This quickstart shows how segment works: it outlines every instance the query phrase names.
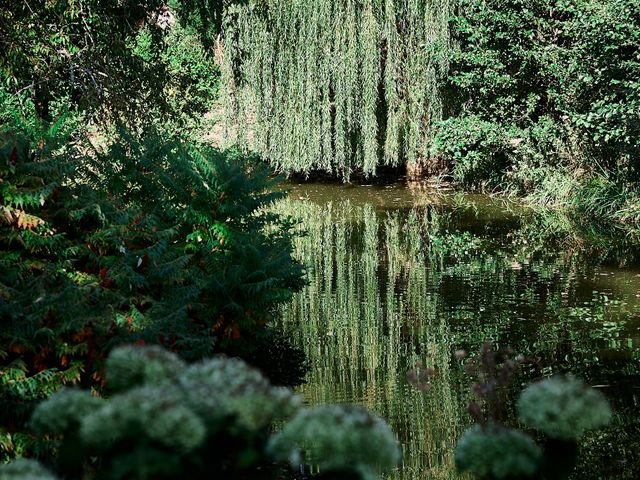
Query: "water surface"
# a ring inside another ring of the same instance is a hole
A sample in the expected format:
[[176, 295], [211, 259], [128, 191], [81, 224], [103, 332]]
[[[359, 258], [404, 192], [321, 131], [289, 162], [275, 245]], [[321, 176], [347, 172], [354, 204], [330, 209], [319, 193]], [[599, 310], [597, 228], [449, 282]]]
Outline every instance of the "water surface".
[[[306, 235], [296, 239], [296, 257], [307, 266], [309, 284], [283, 311], [282, 326], [307, 355], [311, 369], [300, 391], [308, 403], [351, 403], [365, 406], [385, 418], [396, 431], [403, 446], [403, 463], [390, 477], [400, 479], [457, 479], [452, 456], [457, 438], [472, 421], [466, 412], [471, 380], [454, 354], [456, 350], [477, 352], [483, 341], [512, 348], [532, 361], [516, 380], [522, 384], [545, 374], [572, 371], [603, 390], [615, 408], [615, 425], [586, 437], [582, 443], [579, 469], [574, 478], [640, 478], [640, 270], [635, 242], [620, 233], [612, 237], [581, 230], [563, 215], [540, 214], [500, 199], [427, 189], [410, 189], [403, 185], [357, 186], [306, 184], [293, 186], [289, 198], [276, 206], [279, 212], [299, 218]], [[436, 370], [425, 393], [407, 382], [407, 373], [419, 363]]]

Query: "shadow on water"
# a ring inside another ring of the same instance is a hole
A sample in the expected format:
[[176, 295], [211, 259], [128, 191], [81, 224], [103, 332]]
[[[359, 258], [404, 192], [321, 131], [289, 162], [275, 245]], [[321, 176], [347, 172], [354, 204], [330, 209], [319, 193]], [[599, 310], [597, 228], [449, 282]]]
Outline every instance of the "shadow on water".
[[[364, 405], [388, 420], [403, 443], [404, 463], [391, 477], [401, 479], [457, 479], [452, 459], [456, 440], [471, 421], [465, 411], [470, 381], [453, 353], [460, 348], [474, 353], [485, 340], [511, 348], [533, 360], [533, 365], [521, 373], [520, 383], [544, 374], [572, 371], [604, 391], [616, 410], [615, 426], [586, 437], [581, 446], [581, 461], [574, 478], [640, 478], [640, 413], [640, 252], [631, 238], [620, 234], [618, 239], [592, 231], [579, 230], [568, 218], [553, 214], [542, 215], [522, 207], [485, 196], [464, 195], [428, 190], [415, 191], [399, 185], [351, 186], [308, 184], [293, 187], [289, 198], [274, 207], [280, 213], [299, 218], [306, 235], [296, 239], [296, 255], [308, 268], [309, 285], [282, 311], [282, 328], [307, 355], [311, 369], [300, 391], [308, 403], [343, 402]], [[408, 383], [407, 373], [419, 362], [438, 371], [424, 394]]]

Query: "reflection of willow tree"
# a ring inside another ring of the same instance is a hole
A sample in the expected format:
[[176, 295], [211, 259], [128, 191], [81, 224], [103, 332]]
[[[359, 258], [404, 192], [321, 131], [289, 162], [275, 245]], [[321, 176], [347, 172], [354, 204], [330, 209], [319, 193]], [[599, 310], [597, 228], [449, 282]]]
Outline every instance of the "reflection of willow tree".
[[[393, 252], [380, 250], [381, 231], [393, 236], [399, 232], [400, 222], [390, 218], [382, 223], [370, 206], [354, 208], [348, 203], [320, 207], [293, 203], [280, 205], [286, 212], [293, 208], [302, 217], [309, 236], [298, 239], [297, 252], [307, 263], [311, 282], [305, 295], [297, 296], [285, 311], [284, 326], [306, 350], [311, 366], [310, 380], [304, 388], [305, 397], [313, 404], [331, 401], [357, 401], [389, 419], [405, 447], [403, 477], [412, 478], [414, 474], [428, 472], [435, 478], [449, 478], [453, 475], [452, 458], [455, 441], [463, 423], [463, 410], [458, 381], [450, 378], [451, 335], [445, 322], [408, 326], [405, 320], [408, 304], [418, 299], [401, 294], [400, 271], [417, 270], [418, 264], [409, 257], [403, 258]], [[419, 360], [441, 369], [426, 395], [405, 382], [406, 373]], [[395, 248], [397, 242], [386, 242], [390, 248]], [[384, 266], [385, 256], [391, 260]], [[421, 338], [418, 345], [411, 340]]]
[[[485, 341], [512, 346], [516, 351], [537, 359], [547, 372], [570, 369], [597, 382], [609, 373], [637, 374], [638, 340], [633, 338], [632, 306], [585, 289], [578, 279], [589, 277], [592, 268], [578, 249], [553, 249], [546, 235], [532, 236], [531, 219], [524, 218], [520, 226], [479, 230], [469, 219], [468, 209], [430, 205], [405, 211], [378, 212], [369, 204], [359, 205], [348, 201], [319, 204], [288, 200], [275, 207], [282, 213], [299, 216], [308, 235], [296, 239], [296, 255], [308, 266], [310, 285], [284, 309], [283, 326], [308, 355], [312, 370], [303, 391], [310, 404], [338, 401], [362, 403], [387, 418], [399, 435], [405, 447], [405, 461], [398, 478], [453, 478], [452, 455], [456, 440], [468, 420], [464, 409], [467, 380], [452, 358], [459, 347], [474, 351]], [[407, 384], [406, 373], [419, 361], [436, 372], [425, 395]], [[603, 355], [615, 356], [616, 362], [602, 362]]]
[[288, 171], [308, 171], [316, 169], [334, 173], [348, 179], [352, 169], [373, 175], [380, 163], [396, 165], [405, 161], [412, 166], [428, 156], [434, 122], [441, 119], [443, 108], [439, 84], [448, 67], [449, 36], [448, 21], [453, 2], [446, 0], [249, 0], [241, 7], [230, 9], [225, 44], [225, 75], [235, 113], [240, 115], [239, 126], [252, 117], [256, 143], [259, 150], [277, 166]]

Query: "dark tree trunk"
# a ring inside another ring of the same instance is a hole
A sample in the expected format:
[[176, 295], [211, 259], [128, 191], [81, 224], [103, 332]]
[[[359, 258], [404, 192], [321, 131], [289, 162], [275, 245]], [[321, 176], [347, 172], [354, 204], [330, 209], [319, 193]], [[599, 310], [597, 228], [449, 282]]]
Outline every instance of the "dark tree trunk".
[[36, 80], [34, 83], [34, 100], [36, 113], [41, 121], [47, 122], [51, 122], [50, 105], [50, 95], [48, 87], [45, 82], [43, 82]]

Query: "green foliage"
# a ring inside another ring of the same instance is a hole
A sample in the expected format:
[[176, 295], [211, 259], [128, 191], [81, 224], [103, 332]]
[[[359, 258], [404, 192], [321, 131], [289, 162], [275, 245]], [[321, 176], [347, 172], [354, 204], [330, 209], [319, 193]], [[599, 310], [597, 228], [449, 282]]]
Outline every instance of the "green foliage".
[[140, 139], [122, 130], [114, 144], [102, 149], [66, 141], [64, 121], [45, 129], [24, 124], [6, 125], [2, 133], [2, 213], [0, 229], [0, 297], [2, 376], [3, 425], [11, 432], [20, 427], [35, 400], [43, 399], [65, 383], [102, 381], [103, 356], [113, 345], [126, 340], [167, 344], [187, 358], [198, 359], [242, 339], [245, 353], [261, 341], [276, 306], [302, 285], [301, 268], [291, 257], [289, 221], [263, 209], [285, 193], [275, 191], [276, 181], [263, 165], [234, 153], [206, 149], [198, 150], [151, 135]]
[[[265, 207], [282, 195], [271, 172], [255, 158], [182, 143], [209, 112], [218, 93], [219, 69], [214, 58], [215, 39], [220, 32], [220, 8], [228, 2], [85, 0], [58, 2], [12, 2], [0, 5], [0, 177], [0, 418], [0, 453], [4, 459], [31, 449], [21, 429], [34, 404], [66, 384], [77, 383], [100, 390], [104, 385], [104, 359], [110, 348], [124, 341], [166, 344], [187, 359], [198, 359], [225, 348], [246, 356], [272, 337], [265, 329], [277, 306], [302, 285], [301, 268], [290, 256], [289, 220], [265, 211]], [[164, 373], [147, 371], [148, 377]]]
[[289, 461], [294, 467], [304, 461], [318, 465], [321, 472], [331, 475], [352, 473], [362, 480], [377, 479], [379, 473], [392, 469], [400, 461], [400, 449], [394, 434], [385, 422], [373, 416], [362, 408], [331, 405], [302, 410], [277, 434], [270, 441], [268, 447], [278, 459]]
[[457, 443], [455, 456], [456, 466], [462, 471], [468, 472], [481, 479], [516, 479], [533, 478], [540, 465], [542, 457], [542, 450], [531, 437], [517, 430], [512, 430], [496, 425], [481, 426], [476, 425], [464, 433]]
[[325, 171], [348, 181], [354, 171], [373, 176], [381, 165], [420, 164], [427, 155], [435, 120], [441, 119], [444, 107], [438, 86], [447, 69], [447, 52], [449, 40], [448, 19], [452, 2], [448, 0], [376, 0], [363, 2], [351, 0], [274, 1], [252, 0], [227, 9], [225, 37], [225, 79], [230, 96], [228, 108], [241, 131], [249, 120], [257, 150], [276, 167], [287, 172]]
[[607, 425], [611, 419], [611, 411], [608, 403], [602, 393], [586, 385], [580, 380], [572, 376], [549, 378], [529, 386], [523, 391], [518, 402], [519, 417], [523, 423], [529, 427], [537, 429], [545, 433], [549, 437], [564, 440], [577, 440], [585, 431], [600, 428]]
[[[47, 128], [24, 123], [4, 125], [0, 133], [0, 190], [2, 197], [0, 224], [0, 308], [2, 345], [0, 355], [3, 360], [0, 400], [3, 405], [3, 425], [19, 424], [24, 418], [30, 402], [45, 397], [64, 383], [78, 380], [83, 368], [82, 363], [69, 356], [85, 351], [86, 342], [66, 343], [74, 335], [81, 334], [86, 323], [74, 319], [74, 313], [61, 308], [88, 302], [82, 299], [86, 291], [82, 284], [75, 288], [65, 271], [71, 264], [70, 260], [77, 252], [77, 245], [69, 241], [65, 231], [55, 227], [53, 222], [63, 225], [68, 214], [65, 205], [70, 208], [76, 202], [61, 186], [77, 165], [74, 158], [64, 154], [68, 129], [66, 122], [62, 120]], [[51, 307], [51, 302], [58, 303], [61, 316], [57, 318]], [[56, 356], [58, 361], [50, 363], [49, 356]], [[51, 324], [56, 321], [61, 322], [56, 326]]]
[[[138, 29], [158, 13], [163, 2], [157, 0], [152, 2], [108, 0], [88, 0], [76, 2], [51, 2], [40, 0], [34, 2], [4, 2], [0, 13], [5, 20], [0, 29], [0, 41], [3, 47], [0, 62], [2, 84], [12, 91], [30, 90], [40, 118], [50, 120], [52, 116], [51, 103], [63, 99], [85, 108], [94, 108], [108, 104], [124, 113], [135, 107], [129, 101], [134, 98], [145, 99], [143, 92], [149, 92], [142, 74], [147, 77], [147, 84], [160, 81], [160, 72], [134, 55], [129, 46]], [[161, 32], [156, 22], [153, 26], [158, 39]]]
[[[478, 188], [493, 188], [504, 183], [504, 168], [508, 161], [508, 154], [507, 141], [509, 134], [502, 126], [482, 119], [478, 116], [471, 115], [461, 118], [454, 117], [446, 120], [441, 123], [442, 130], [436, 135], [433, 148], [437, 154], [446, 156], [452, 164], [452, 176], [466, 186]], [[502, 169], [497, 165], [503, 164]]]
[[[132, 42], [131, 48], [136, 58], [162, 72], [161, 82], [156, 85], [152, 84], [145, 88], [150, 91], [150, 98], [141, 101], [141, 111], [136, 111], [132, 117], [134, 123], [146, 128], [151, 124], [168, 136], [174, 136], [181, 134], [186, 138], [191, 137], [190, 132], [205, 124], [203, 116], [214, 108], [218, 95], [220, 80], [220, 69], [214, 57], [214, 47], [208, 48], [203, 44], [203, 39], [196, 26], [186, 21], [182, 17], [188, 14], [188, 8], [180, 2], [172, 2], [171, 8], [163, 8], [158, 20], [162, 25], [162, 38], [158, 40], [153, 24], [146, 26], [138, 32]], [[149, 75], [144, 72], [139, 72], [140, 77], [150, 81]], [[135, 96], [132, 100], [138, 101]]]
[[[9, 2], [0, 7], [0, 14], [5, 20], [0, 27], [0, 95], [21, 96], [33, 105], [39, 118], [50, 122], [66, 109], [76, 111], [94, 122], [104, 125], [115, 119], [138, 125], [154, 123], [177, 129], [197, 121], [211, 108], [218, 90], [219, 70], [213, 58], [213, 50], [205, 47], [195, 26], [187, 22], [195, 5], [173, 2], [170, 9], [164, 1], [114, 0], [85, 0], [70, 2], [51, 2], [40, 0], [33, 2]], [[16, 111], [25, 112], [24, 104]]]
[[188, 25], [183, 26], [176, 22], [171, 28], [165, 41], [166, 46], [162, 53], [161, 59], [167, 66], [167, 74], [171, 81], [165, 84], [163, 92], [166, 96], [174, 112], [178, 112], [185, 118], [192, 121], [209, 112], [213, 107], [214, 102], [217, 98], [219, 86], [220, 69], [214, 60], [212, 51], [205, 49], [196, 31]]
[[[640, 46], [640, 10], [635, 0], [587, 0], [499, 1], [461, 0], [452, 22], [453, 46], [448, 91], [455, 106], [455, 115], [441, 123], [432, 150], [432, 154], [444, 156], [455, 179], [467, 186], [505, 190], [528, 195], [533, 201], [573, 208], [594, 218], [637, 222], [637, 184], [639, 177], [635, 160], [640, 153], [640, 83], [640, 63], [636, 54]], [[594, 187], [594, 183], [607, 185], [604, 189]], [[599, 198], [593, 203], [588, 196]]]
[[[268, 450], [294, 448], [301, 436], [307, 442], [311, 433], [318, 436], [318, 449], [327, 465], [348, 467], [366, 478], [377, 478], [374, 472], [392, 467], [400, 457], [397, 442], [386, 423], [361, 410], [336, 407], [301, 411], [301, 399], [287, 389], [273, 386], [261, 373], [240, 360], [219, 356], [186, 367], [175, 354], [153, 347], [128, 347], [116, 348], [107, 362], [107, 378], [119, 388], [110, 399], [104, 400], [92, 397], [88, 392], [62, 390], [40, 404], [34, 412], [32, 423], [39, 433], [53, 434], [58, 444], [54, 463], [59, 473], [67, 478], [80, 478], [91, 472], [92, 478], [129, 479], [158, 478], [210, 478], [217, 475], [226, 478], [280, 478]], [[290, 417], [298, 411], [298, 415], [285, 425], [283, 432], [271, 437], [274, 425]], [[172, 372], [166, 376], [148, 372]], [[362, 450], [364, 440], [371, 446]], [[123, 368], [129, 359], [131, 368]], [[123, 373], [126, 379], [116, 379]]]
[[[571, 40], [571, 49], [564, 55], [563, 64], [567, 69], [565, 73], [569, 95], [558, 101], [574, 123], [587, 135], [592, 137], [596, 149], [603, 151], [602, 159], [608, 163], [607, 155], [611, 156], [609, 165], [613, 167], [621, 154], [631, 156], [626, 160], [632, 163], [640, 148], [640, 60], [636, 54], [640, 45], [640, 6], [634, 0], [615, 0], [611, 1], [570, 2], [567, 11], [574, 17], [567, 29], [567, 35]], [[558, 91], [558, 96], [562, 95], [563, 91]]]
[[[109, 203], [99, 213], [109, 219], [107, 229], [94, 238], [100, 250], [99, 269], [107, 269], [106, 276], [119, 288], [134, 298], [127, 313], [140, 325], [147, 325], [146, 334], [178, 335], [175, 345], [180, 347], [183, 342], [203, 345], [199, 355], [211, 349], [204, 345], [211, 332], [233, 339], [245, 334], [253, 327], [263, 325], [270, 320], [273, 306], [287, 299], [292, 291], [301, 285], [300, 268], [291, 260], [287, 222], [262, 209], [285, 194], [274, 189], [277, 180], [270, 177], [268, 169], [252, 159], [246, 159], [233, 152], [221, 153], [211, 149], [194, 150], [174, 143], [164, 144], [154, 136], [139, 142], [123, 132], [122, 140], [105, 152], [98, 152], [92, 171], [85, 171], [92, 192], [108, 192]], [[179, 333], [189, 318], [192, 329]], [[149, 296], [150, 291], [158, 295], [156, 302]]]
[[223, 28], [223, 18], [225, 9], [235, 4], [244, 2], [246, 0], [169, 0], [168, 4], [172, 8], [180, 12], [179, 16], [180, 20], [192, 26], [199, 36], [204, 45], [208, 47], [218, 40]]
[[640, 64], [635, 53], [640, 48], [638, 4], [633, 0], [586, 0], [500, 1], [465, 0], [434, 2], [405, 1], [372, 2], [334, 1], [269, 3], [257, 0], [228, 8], [224, 68], [229, 99], [228, 107], [243, 138], [250, 129], [252, 145], [278, 168], [287, 172], [325, 171], [347, 180], [354, 171], [374, 176], [380, 165], [422, 165], [425, 173], [441, 173], [444, 164], [455, 180], [470, 187], [530, 194], [532, 200], [569, 207], [580, 204], [581, 186], [613, 175], [617, 201], [600, 210], [587, 204], [582, 210], [602, 219], [615, 212], [616, 220], [635, 221], [638, 173], [635, 157], [639, 155]]

